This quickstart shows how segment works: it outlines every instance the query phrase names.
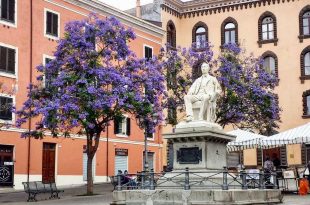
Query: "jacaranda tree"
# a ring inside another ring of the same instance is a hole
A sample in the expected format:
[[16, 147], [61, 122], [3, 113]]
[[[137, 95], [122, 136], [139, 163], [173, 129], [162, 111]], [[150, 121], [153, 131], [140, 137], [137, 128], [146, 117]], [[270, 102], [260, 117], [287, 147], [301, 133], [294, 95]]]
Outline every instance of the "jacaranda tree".
[[259, 131], [259, 133], [267, 135], [272, 134], [275, 128], [278, 128], [278, 123], [280, 120], [280, 110], [278, 103], [277, 96], [274, 92], [274, 89], [278, 82], [277, 77], [273, 74], [268, 73], [263, 67], [263, 60], [252, 55], [246, 56], [244, 51], [234, 44], [228, 44], [223, 46], [223, 49], [218, 59], [218, 69], [216, 70], [219, 82], [221, 83], [224, 89], [223, 95], [219, 101], [219, 108], [217, 114], [217, 120], [223, 127], [229, 124], [232, 124], [240, 128]]
[[[183, 98], [193, 81], [201, 75], [200, 66], [202, 62], [206, 62], [210, 63], [213, 71], [213, 75], [216, 75], [223, 88], [223, 94], [219, 99], [217, 113], [217, 122], [223, 127], [230, 124], [240, 128], [244, 128], [259, 132], [263, 134], [270, 134], [278, 125], [280, 118], [279, 114], [281, 110], [278, 105], [277, 96], [273, 91], [278, 82], [276, 76], [265, 71], [263, 67], [262, 59], [253, 57], [253, 55], [246, 56], [245, 51], [235, 44], [230, 44], [224, 45], [217, 59], [212, 60], [213, 56], [212, 47], [206, 42], [204, 46], [197, 49], [195, 45], [188, 49], [184, 48], [170, 49], [165, 53], [163, 58], [166, 77], [168, 84], [168, 106], [179, 111], [184, 111], [184, 103]], [[177, 125], [177, 114], [168, 117], [170, 124]], [[172, 72], [174, 76], [175, 83], [169, 87], [170, 77]], [[178, 96], [176, 99], [174, 96]]]
[[[29, 85], [28, 98], [23, 107], [16, 112], [18, 116], [17, 126], [20, 126], [30, 118], [34, 118], [38, 121], [34, 131], [24, 133], [23, 137], [43, 138], [48, 130], [54, 137], [63, 136], [68, 137], [72, 134], [86, 135], [87, 141], [87, 194], [93, 194], [93, 186], [92, 163], [100, 141], [100, 136], [111, 120], [122, 117], [122, 113], [130, 113], [147, 119], [148, 125], [148, 132], [153, 132], [158, 123], [162, 121], [162, 107], [160, 103], [164, 93], [164, 78], [161, 71], [161, 65], [156, 58], [152, 59], [138, 59], [128, 46], [128, 42], [135, 39], [135, 34], [131, 29], [127, 29], [116, 19], [112, 17], [103, 20], [92, 14], [87, 20], [69, 22], [65, 27], [64, 38], [59, 41], [55, 54], [55, 59], [51, 61], [45, 66], [40, 65], [36, 69], [42, 74], [37, 78], [38, 83]], [[154, 113], [159, 113], [156, 118], [154, 118]]]

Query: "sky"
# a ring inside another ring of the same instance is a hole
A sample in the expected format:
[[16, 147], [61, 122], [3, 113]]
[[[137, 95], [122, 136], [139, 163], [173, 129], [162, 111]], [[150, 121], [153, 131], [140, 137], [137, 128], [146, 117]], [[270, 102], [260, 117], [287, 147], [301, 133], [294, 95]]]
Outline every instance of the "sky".
[[[136, 4], [136, 0], [99, 0], [105, 3], [115, 7], [121, 10], [126, 10], [132, 8], [134, 8]], [[152, 0], [139, 0], [141, 1], [141, 5], [148, 4], [148, 3], [152, 3], [154, 1]], [[182, 0], [185, 1], [191, 1], [189, 0]]]
[[[115, 7], [121, 10], [124, 10], [129, 9], [135, 7], [136, 1], [137, 0], [99, 0], [105, 3]], [[139, 0], [141, 1], [141, 5], [148, 4], [148, 3], [152, 3], [154, 1], [152, 0]]]

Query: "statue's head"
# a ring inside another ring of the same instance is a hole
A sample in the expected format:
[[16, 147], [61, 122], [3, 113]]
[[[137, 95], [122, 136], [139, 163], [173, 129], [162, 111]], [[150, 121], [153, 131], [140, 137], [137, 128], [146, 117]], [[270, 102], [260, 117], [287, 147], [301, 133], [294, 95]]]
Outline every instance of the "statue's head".
[[204, 62], [203, 62], [201, 66], [202, 75], [203, 74], [208, 74], [210, 70], [210, 67], [208, 63]]

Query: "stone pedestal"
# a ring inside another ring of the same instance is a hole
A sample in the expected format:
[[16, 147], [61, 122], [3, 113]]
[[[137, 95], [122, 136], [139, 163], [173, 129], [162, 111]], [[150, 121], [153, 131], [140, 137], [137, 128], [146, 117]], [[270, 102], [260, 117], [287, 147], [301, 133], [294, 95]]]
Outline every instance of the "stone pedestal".
[[115, 191], [113, 193], [113, 201], [110, 205], [234, 205], [273, 204], [277, 204], [282, 202], [282, 196], [280, 190], [230, 190], [226, 191], [218, 190], [174, 190], [167, 189], [163, 190], [137, 190]]
[[204, 121], [193, 121], [188, 123], [184, 122], [177, 125], [174, 133], [164, 134], [164, 138], [168, 140], [169, 143], [173, 144], [173, 170], [183, 170], [187, 167], [191, 170], [221, 170], [227, 165], [226, 148], [227, 143], [235, 139], [235, 136], [224, 133], [221, 127], [217, 124]]

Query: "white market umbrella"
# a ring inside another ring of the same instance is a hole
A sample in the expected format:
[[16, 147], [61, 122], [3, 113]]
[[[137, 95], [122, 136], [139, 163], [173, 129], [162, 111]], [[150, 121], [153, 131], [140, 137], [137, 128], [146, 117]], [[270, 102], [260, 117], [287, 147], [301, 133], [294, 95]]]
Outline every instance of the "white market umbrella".
[[296, 144], [309, 143], [310, 141], [310, 123], [307, 123], [307, 124], [294, 128], [288, 130], [271, 136], [270, 137], [266, 137], [261, 140], [262, 146], [263, 148], [267, 148], [280, 147], [289, 144]]
[[227, 150], [230, 152], [243, 150], [248, 149], [256, 148], [260, 148], [262, 138], [265, 138], [265, 136], [247, 131], [241, 130], [242, 129], [239, 129], [228, 132], [226, 133], [228, 134], [235, 135], [237, 140], [229, 142], [227, 145]]

